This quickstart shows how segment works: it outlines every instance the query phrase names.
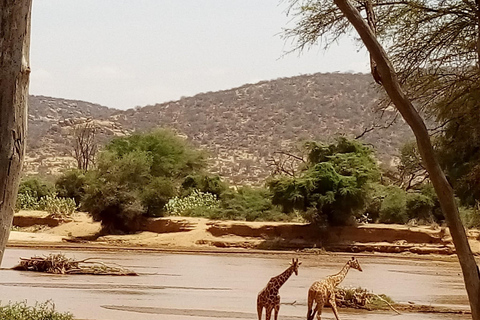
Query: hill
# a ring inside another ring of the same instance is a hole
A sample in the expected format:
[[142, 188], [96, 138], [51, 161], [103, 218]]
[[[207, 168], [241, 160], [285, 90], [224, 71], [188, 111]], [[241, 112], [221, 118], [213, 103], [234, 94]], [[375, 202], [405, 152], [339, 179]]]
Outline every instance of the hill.
[[[355, 137], [374, 124], [382, 123], [394, 117], [394, 111], [385, 111], [382, 120], [375, 110], [380, 97], [369, 75], [332, 73], [307, 75], [261, 82], [223, 91], [202, 93], [175, 101], [122, 111], [84, 102], [42, 97], [31, 97], [29, 133], [28, 163], [26, 170], [30, 172], [55, 172], [70, 161], [69, 128], [80, 119], [93, 118], [104, 128], [99, 136], [104, 142], [113, 136], [136, 130], [147, 130], [158, 126], [169, 127], [186, 136], [197, 145], [208, 149], [212, 156], [211, 169], [235, 183], [260, 183], [271, 173], [266, 161], [277, 151], [292, 151], [305, 139], [325, 140], [339, 134]], [[378, 129], [368, 133], [362, 139], [376, 148], [379, 158], [388, 165], [401, 144], [411, 135], [407, 126], [401, 120], [387, 129]]]

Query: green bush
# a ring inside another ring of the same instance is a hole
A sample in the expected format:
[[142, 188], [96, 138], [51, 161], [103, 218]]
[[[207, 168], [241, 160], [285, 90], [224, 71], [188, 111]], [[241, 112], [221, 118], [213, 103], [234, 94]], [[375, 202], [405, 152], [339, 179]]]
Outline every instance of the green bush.
[[71, 198], [61, 198], [54, 195], [48, 195], [41, 198], [38, 204], [39, 209], [42, 210], [47, 211], [52, 217], [57, 218], [66, 218], [71, 217], [77, 208], [75, 201]]
[[81, 170], [76, 169], [72, 169], [65, 172], [56, 180], [55, 184], [55, 188], [58, 196], [64, 198], [73, 198], [77, 206], [81, 206], [81, 201], [85, 193], [85, 186], [87, 182], [87, 174]]
[[193, 174], [187, 176], [182, 183], [183, 195], [187, 195], [196, 190], [206, 193], [209, 193], [217, 196], [218, 198], [224, 192], [228, 190], [228, 184], [222, 181], [218, 175], [198, 174]]
[[104, 232], [114, 233], [118, 231], [122, 233], [136, 231], [144, 216], [159, 216], [163, 215], [167, 201], [178, 194], [181, 184], [189, 174], [197, 174], [205, 165], [205, 157], [204, 153], [195, 149], [184, 140], [168, 130], [156, 130], [149, 133], [136, 134], [112, 140], [100, 154], [97, 160], [97, 169], [88, 174], [83, 203], [83, 208], [91, 214], [94, 220], [101, 221]]
[[434, 217], [432, 211], [435, 205], [434, 200], [427, 196], [419, 193], [406, 193], [406, 213], [409, 219], [415, 219], [420, 222], [426, 223], [430, 223], [434, 221]]
[[171, 198], [175, 196], [176, 193], [174, 181], [170, 178], [160, 177], [155, 177], [142, 189], [140, 195], [142, 204], [145, 206], [146, 210], [145, 215], [150, 216], [162, 216], [165, 210], [165, 206]]
[[[379, 179], [379, 171], [370, 149], [356, 141], [340, 137], [332, 144], [327, 145], [314, 142], [310, 142], [305, 145], [308, 156], [308, 160], [301, 170], [297, 177], [282, 176], [270, 179], [267, 184], [273, 195], [272, 203], [282, 206], [284, 212], [289, 213], [296, 209], [304, 213], [304, 217], [314, 223], [318, 224], [327, 223], [331, 225], [341, 225], [353, 223], [354, 219], [362, 215], [368, 202], [369, 184]], [[317, 213], [312, 214], [313, 210]]]
[[241, 187], [237, 190], [230, 190], [225, 192], [220, 199], [220, 206], [210, 211], [208, 217], [212, 219], [256, 221], [284, 221], [291, 220], [293, 217], [282, 212], [280, 208], [272, 203], [272, 194], [268, 189], [247, 187]]
[[27, 193], [34, 197], [35, 197], [39, 200], [42, 197], [53, 194], [55, 191], [54, 185], [44, 180], [39, 177], [31, 177], [24, 179], [20, 182], [18, 194], [25, 194]]
[[402, 189], [398, 187], [394, 186], [388, 186], [386, 189], [386, 195], [381, 205], [380, 209], [379, 218], [379, 222], [384, 223], [396, 223], [403, 224], [407, 222], [409, 217], [408, 218], [406, 207], [407, 203], [406, 198], [406, 192]]
[[0, 320], [73, 320], [74, 318], [72, 314], [68, 313], [61, 313], [56, 311], [54, 303], [52, 301], [48, 301], [44, 303], [36, 303], [35, 306], [28, 306], [24, 300], [23, 302], [10, 303], [6, 305], [0, 305]]
[[17, 212], [21, 210], [39, 210], [38, 199], [37, 197], [32, 195], [29, 191], [23, 193], [19, 193], [17, 196], [16, 205], [15, 209]]
[[187, 196], [183, 197], [175, 197], [169, 200], [166, 206], [166, 210], [169, 214], [174, 215], [197, 215], [202, 209], [206, 211], [210, 209], [218, 208], [219, 202], [216, 196], [210, 193], [202, 192], [198, 190], [193, 190], [192, 193]]
[[477, 205], [473, 207], [462, 207], [464, 206], [459, 207], [459, 211], [461, 219], [465, 227], [470, 228], [480, 228], [480, 208], [477, 202]]
[[25, 193], [18, 194], [16, 204], [16, 211], [23, 210], [40, 210], [47, 211], [52, 217], [59, 218], [65, 218], [69, 217], [74, 213], [77, 208], [74, 200], [70, 198], [62, 198], [58, 197], [55, 193], [49, 194], [44, 196], [39, 199], [31, 195], [29, 191]]

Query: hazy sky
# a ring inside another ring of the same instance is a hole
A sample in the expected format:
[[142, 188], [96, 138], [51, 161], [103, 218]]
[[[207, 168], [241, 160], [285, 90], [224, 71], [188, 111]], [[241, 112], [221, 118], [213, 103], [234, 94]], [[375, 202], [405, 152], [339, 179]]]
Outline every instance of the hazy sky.
[[32, 20], [31, 58], [32, 74], [30, 88], [31, 94], [83, 100], [122, 109], [174, 100], [202, 92], [221, 90], [259, 81], [319, 72], [368, 72], [368, 58], [364, 50], [358, 50], [358, 45], [351, 39], [346, 39], [325, 53], [318, 47], [302, 54], [294, 53], [282, 56], [293, 47], [292, 42], [281, 38], [282, 28], [286, 27], [291, 19], [284, 14], [288, 2], [277, 0], [36, 0], [33, 5]]

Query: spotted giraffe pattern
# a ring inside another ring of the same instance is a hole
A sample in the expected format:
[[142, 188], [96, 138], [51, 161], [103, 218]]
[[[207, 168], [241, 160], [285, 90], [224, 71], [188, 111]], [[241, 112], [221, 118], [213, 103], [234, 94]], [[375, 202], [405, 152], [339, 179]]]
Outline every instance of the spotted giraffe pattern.
[[264, 289], [260, 291], [257, 297], [257, 306], [258, 320], [261, 320], [263, 308], [265, 308], [266, 312], [266, 320], [270, 320], [272, 311], [273, 310], [275, 311], [274, 315], [274, 319], [277, 320], [280, 307], [280, 297], [278, 293], [280, 288], [288, 279], [292, 274], [298, 275], [298, 267], [302, 264], [296, 259], [292, 259], [292, 262], [289, 268], [279, 275], [270, 279], [267, 285]]
[[[314, 282], [311, 286], [308, 293], [308, 305], [307, 320], [313, 320], [317, 312], [317, 320], [321, 320], [321, 315], [323, 307], [328, 303], [331, 306], [336, 319], [339, 320], [337, 308], [335, 300], [335, 288], [343, 281], [349, 270], [351, 268], [362, 271], [357, 259], [353, 257], [346, 264], [339, 273], [329, 276], [323, 280]], [[314, 309], [312, 308], [315, 301], [316, 305]]]

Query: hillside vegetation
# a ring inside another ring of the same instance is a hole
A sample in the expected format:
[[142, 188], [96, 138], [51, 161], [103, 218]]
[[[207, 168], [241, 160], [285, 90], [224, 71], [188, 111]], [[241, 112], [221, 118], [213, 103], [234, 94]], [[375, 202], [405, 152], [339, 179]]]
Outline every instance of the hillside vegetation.
[[[70, 137], [73, 125], [86, 118], [92, 118], [100, 125], [99, 142], [104, 143], [113, 137], [137, 130], [144, 131], [158, 126], [171, 128], [184, 135], [195, 144], [208, 150], [212, 156], [211, 171], [225, 177], [235, 184], [263, 182], [270, 172], [267, 161], [275, 151], [290, 151], [298, 146], [300, 142], [308, 139], [323, 140], [330, 139], [337, 134], [344, 134], [353, 138], [374, 123], [380, 124], [390, 121], [394, 111], [386, 111], [381, 119], [375, 108], [380, 96], [372, 83], [370, 75], [333, 73], [306, 75], [261, 82], [223, 91], [203, 93], [175, 101], [122, 111], [84, 102], [36, 96], [31, 96], [29, 118], [29, 144], [25, 169], [27, 173], [37, 172], [46, 174], [57, 173], [63, 168], [74, 164]], [[378, 129], [368, 133], [361, 139], [375, 147], [379, 158], [388, 166], [399, 147], [411, 136], [407, 126], [400, 121], [387, 129]]]

